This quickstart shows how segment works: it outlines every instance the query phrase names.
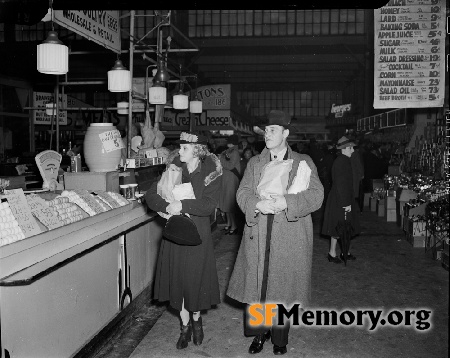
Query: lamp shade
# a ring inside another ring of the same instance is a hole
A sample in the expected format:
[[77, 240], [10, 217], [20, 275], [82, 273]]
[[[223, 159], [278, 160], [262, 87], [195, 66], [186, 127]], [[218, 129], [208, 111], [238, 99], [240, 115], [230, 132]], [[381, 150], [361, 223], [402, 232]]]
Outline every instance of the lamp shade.
[[192, 113], [197, 114], [202, 113], [202, 101], [198, 100], [199, 99], [195, 99], [191, 101], [190, 100], [189, 108], [190, 113]]
[[55, 115], [56, 115], [56, 104], [54, 103], [47, 103], [46, 106], [46, 115], [50, 116]]
[[66, 46], [59, 40], [55, 31], [50, 31], [48, 36], [46, 40], [41, 44], [37, 46], [37, 69], [40, 73], [58, 75], [66, 74], [68, 71], [68, 47]]
[[173, 96], [173, 108], [176, 109], [183, 110], [188, 108], [189, 106], [189, 101], [188, 96], [181, 93], [179, 93]]
[[167, 89], [159, 84], [159, 82], [156, 82], [153, 86], [149, 88], [149, 103], [152, 104], [164, 104], [166, 103], [167, 95]]
[[121, 115], [125, 115], [129, 113], [128, 109], [129, 107], [129, 102], [123, 101], [119, 102], [117, 104], [118, 110], [117, 108], [117, 113]]
[[116, 60], [114, 67], [108, 72], [108, 90], [111, 92], [127, 92], [131, 90], [130, 72], [125, 68], [120, 60]]

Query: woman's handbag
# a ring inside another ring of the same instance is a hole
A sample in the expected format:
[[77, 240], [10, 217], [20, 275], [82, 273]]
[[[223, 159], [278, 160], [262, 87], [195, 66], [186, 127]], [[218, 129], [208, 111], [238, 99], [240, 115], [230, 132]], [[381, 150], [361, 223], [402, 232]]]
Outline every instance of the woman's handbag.
[[163, 230], [163, 237], [170, 241], [180, 245], [195, 246], [201, 244], [202, 242], [196, 226], [193, 220], [188, 217], [184, 215], [172, 215], [167, 221], [165, 226]]

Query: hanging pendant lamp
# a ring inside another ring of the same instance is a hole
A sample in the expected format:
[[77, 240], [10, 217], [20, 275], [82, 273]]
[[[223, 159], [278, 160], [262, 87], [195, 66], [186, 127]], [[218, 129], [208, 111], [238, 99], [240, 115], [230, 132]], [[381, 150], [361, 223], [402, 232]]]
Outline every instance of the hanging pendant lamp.
[[188, 108], [189, 106], [189, 101], [188, 96], [183, 94], [180, 89], [180, 91], [177, 94], [173, 96], [173, 107], [174, 109], [183, 110]]
[[46, 115], [50, 116], [55, 115], [56, 115], [56, 104], [51, 102], [46, 104]]
[[163, 87], [159, 81], [156, 81], [149, 89], [149, 103], [152, 104], [165, 104], [167, 100], [167, 90], [164, 86]]
[[190, 100], [189, 108], [189, 112], [194, 114], [198, 114], [202, 113], [202, 102], [198, 97], [197, 90], [198, 86], [197, 81], [197, 76], [195, 76], [195, 96], [193, 100], [191, 102]]
[[179, 89], [178, 93], [173, 96], [173, 108], [179, 110], [183, 110], [188, 108], [189, 106], [189, 100], [188, 96], [183, 94], [182, 89], [183, 85], [181, 73], [181, 66], [180, 64], [179, 84]]
[[116, 61], [112, 69], [108, 73], [108, 90], [111, 92], [127, 92], [131, 90], [130, 73], [122, 63], [121, 60], [116, 60]]
[[40, 73], [58, 75], [66, 74], [68, 71], [68, 47], [63, 44], [58, 38], [56, 31], [50, 31], [46, 40], [41, 44], [37, 46], [37, 69]]

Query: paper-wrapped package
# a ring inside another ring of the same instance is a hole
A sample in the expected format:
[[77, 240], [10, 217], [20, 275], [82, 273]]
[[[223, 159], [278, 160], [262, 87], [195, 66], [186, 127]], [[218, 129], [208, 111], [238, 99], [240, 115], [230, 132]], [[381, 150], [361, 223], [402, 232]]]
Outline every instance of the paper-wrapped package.
[[[181, 183], [182, 169], [173, 164], [171, 164], [167, 170], [163, 174], [157, 186], [157, 193], [166, 201], [170, 203], [174, 201], [180, 201], [186, 199], [195, 199], [195, 195], [191, 183]], [[172, 215], [162, 212], [157, 212], [160, 216], [168, 220]]]
[[262, 171], [261, 179], [257, 187], [257, 194], [263, 199], [271, 199], [271, 195], [282, 195], [286, 194], [287, 187], [289, 178], [289, 174], [292, 167], [293, 159], [287, 159], [289, 160], [276, 161], [272, 161], [265, 165]]
[[195, 196], [192, 185], [191, 183], [182, 183], [184, 184], [179, 184], [174, 187], [172, 191], [173, 196], [174, 200], [176, 200], [180, 201], [186, 199], [195, 199]]
[[163, 173], [157, 185], [157, 194], [161, 196], [165, 200], [170, 203], [170, 202], [174, 201], [173, 195], [172, 191], [175, 185], [181, 184], [182, 178], [182, 168], [177, 166], [171, 163], [170, 165]]
[[288, 190], [288, 194], [296, 194], [303, 191], [307, 189], [309, 185], [311, 170], [307, 164], [306, 161], [301, 161], [299, 164], [296, 175], [291, 185]]

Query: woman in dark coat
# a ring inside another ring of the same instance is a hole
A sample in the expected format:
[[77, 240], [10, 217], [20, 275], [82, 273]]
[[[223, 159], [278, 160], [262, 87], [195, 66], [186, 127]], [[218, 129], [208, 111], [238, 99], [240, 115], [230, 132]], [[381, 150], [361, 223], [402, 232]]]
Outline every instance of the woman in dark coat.
[[240, 178], [242, 174], [240, 171], [241, 166], [240, 161], [241, 161], [238, 147], [239, 139], [237, 135], [233, 135], [227, 138], [227, 143], [228, 149], [223, 152], [219, 157], [223, 168], [223, 174], [222, 185], [219, 202], [219, 209], [226, 214], [227, 224], [225, 228], [225, 235], [232, 235], [237, 233], [237, 225], [236, 214], [239, 210], [236, 200], [236, 193], [239, 186]]
[[[340, 263], [342, 262], [336, 254], [336, 243], [339, 238], [339, 234], [336, 228], [339, 222], [344, 222], [344, 213], [346, 213], [347, 219], [350, 220], [354, 230], [354, 236], [360, 233], [359, 217], [359, 210], [353, 194], [353, 180], [352, 167], [350, 158], [354, 150], [353, 148], [356, 144], [344, 136], [338, 140], [336, 148], [341, 151], [335, 160], [332, 167], [332, 186], [326, 202], [322, 230], [322, 234], [326, 235], [331, 237], [328, 258], [329, 262]], [[355, 260], [356, 258], [348, 252], [348, 260]], [[343, 255], [341, 252], [341, 259]]]
[[[193, 334], [194, 344], [201, 345], [203, 338], [202, 320], [200, 316], [200, 312], [220, 303], [219, 287], [210, 224], [210, 216], [214, 211], [218, 203], [222, 177], [222, 168], [220, 162], [216, 156], [208, 152], [206, 147], [207, 137], [183, 132], [180, 137], [180, 151], [168, 157], [167, 166], [174, 164], [182, 168], [182, 183], [191, 183], [196, 199], [187, 199], [170, 203], [166, 202], [157, 192], [157, 183], [154, 183], [146, 194], [146, 201], [150, 209], [172, 215], [188, 214], [195, 223], [202, 241], [199, 246], [185, 246], [176, 244], [164, 239], [161, 243], [157, 264], [154, 288], [154, 298], [160, 301], [168, 301], [172, 307], [179, 311], [182, 325], [179, 339], [176, 346], [179, 349], [186, 348]], [[193, 320], [189, 320], [191, 311]]]

